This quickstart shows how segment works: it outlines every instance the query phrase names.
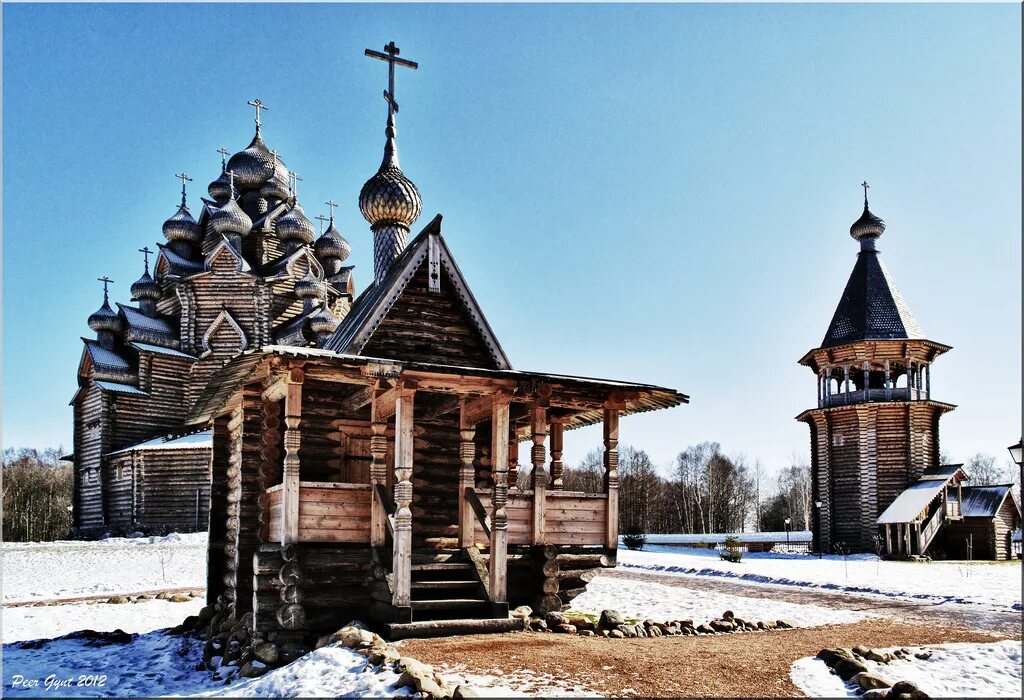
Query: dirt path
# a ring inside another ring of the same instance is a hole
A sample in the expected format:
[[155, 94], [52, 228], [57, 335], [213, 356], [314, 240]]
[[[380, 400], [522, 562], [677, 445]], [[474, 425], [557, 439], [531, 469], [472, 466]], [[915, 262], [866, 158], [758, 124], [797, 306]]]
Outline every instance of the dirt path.
[[1009, 638], [1021, 637], [1022, 621], [1020, 613], [1010, 611], [998, 612], [974, 609], [976, 606], [957, 604], [942, 604], [877, 596], [825, 591], [820, 589], [787, 586], [738, 583], [706, 577], [656, 574], [618, 569], [603, 571], [601, 577], [657, 583], [666, 586], [705, 591], [711, 590], [751, 598], [759, 598], [832, 608], [854, 610], [883, 615], [908, 624], [930, 624], [952, 626], [982, 632], [991, 632]]
[[552, 676], [605, 696], [694, 697], [781, 697], [802, 695], [789, 679], [790, 665], [799, 658], [816, 654], [822, 647], [864, 644], [877, 647], [906, 646], [951, 642], [989, 642], [1014, 636], [988, 634], [944, 625], [912, 625], [885, 619], [871, 619], [853, 624], [777, 631], [709, 636], [620, 639], [589, 638], [551, 633], [514, 633], [403, 641], [401, 651], [443, 670], [446, 664], [461, 663], [468, 671], [502, 676], [504, 684], [515, 688], [523, 669]]

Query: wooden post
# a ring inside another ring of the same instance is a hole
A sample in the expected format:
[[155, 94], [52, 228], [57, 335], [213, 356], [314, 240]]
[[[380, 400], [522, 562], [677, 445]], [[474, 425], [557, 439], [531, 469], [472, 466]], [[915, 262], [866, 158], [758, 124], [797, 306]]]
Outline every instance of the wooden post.
[[892, 551], [891, 524], [887, 523], [885, 525], [885, 541], [886, 551], [887, 555], [892, 556], [893, 552]]
[[377, 492], [377, 485], [386, 486], [387, 477], [386, 466], [387, 439], [386, 434], [387, 420], [382, 414], [381, 407], [378, 400], [385, 390], [378, 383], [371, 395], [370, 407], [371, 411], [370, 420], [371, 436], [369, 442], [369, 449], [371, 457], [370, 471], [371, 495], [371, 546], [378, 547], [384, 546], [386, 542], [386, 521], [387, 515], [384, 507]]
[[885, 396], [886, 400], [891, 399], [891, 387], [892, 385], [890, 371], [890, 364], [888, 358], [884, 362], [884, 375], [885, 373], [884, 382]]
[[545, 522], [546, 491], [548, 476], [545, 467], [546, 457], [544, 443], [547, 436], [547, 410], [543, 405], [535, 404], [531, 409], [531, 437], [533, 444], [531, 451], [531, 459], [533, 467], [532, 481], [533, 493], [533, 544], [545, 544]]
[[411, 506], [413, 491], [412, 481], [414, 446], [413, 402], [415, 390], [403, 384], [397, 393], [395, 419], [395, 498], [396, 506], [392, 564], [393, 576], [393, 605], [397, 607], [406, 607], [410, 606], [411, 590], [412, 542], [412, 519]]
[[460, 448], [459, 452], [461, 461], [458, 484], [458, 509], [459, 543], [460, 548], [466, 548], [474, 545], [474, 526], [475, 516], [472, 505], [466, 495], [466, 490], [475, 488], [474, 471], [474, 462], [476, 455], [475, 435], [476, 429], [467, 412], [467, 399], [463, 398], [460, 405]]
[[603, 425], [605, 482], [607, 497], [607, 521], [605, 546], [610, 549], [617, 549], [618, 539], [618, 454], [617, 447], [619, 436], [619, 408], [604, 408]]
[[830, 367], [826, 369], [825, 401], [826, 408], [831, 402], [831, 388], [832, 368]]
[[551, 477], [550, 486], [552, 490], [563, 490], [563, 465], [562, 461], [564, 424], [561, 418], [556, 417], [552, 417], [550, 427]]
[[844, 403], [849, 403], [850, 387], [850, 368], [848, 365], [844, 367], [844, 392], [845, 394], [844, 399]]
[[291, 365], [288, 372], [285, 399], [285, 418], [286, 430], [284, 436], [285, 455], [283, 462], [282, 524], [281, 545], [297, 543], [299, 539], [299, 516], [300, 462], [298, 453], [301, 441], [300, 427], [302, 407], [302, 385], [305, 377], [301, 366]]
[[925, 375], [925, 398], [930, 399], [931, 388], [930, 383], [930, 363], [925, 365], [924, 369]]
[[864, 401], [870, 401], [870, 369], [868, 361], [863, 361]]
[[492, 408], [492, 454], [493, 484], [489, 576], [489, 591], [492, 603], [507, 603], [507, 516], [506, 509], [508, 493], [507, 475], [508, 465], [509, 397], [505, 395], [498, 395], [494, 397]]
[[516, 433], [515, 428], [510, 425], [508, 443], [508, 469], [507, 482], [510, 488], [518, 488], [519, 476], [518, 451], [518, 439]]

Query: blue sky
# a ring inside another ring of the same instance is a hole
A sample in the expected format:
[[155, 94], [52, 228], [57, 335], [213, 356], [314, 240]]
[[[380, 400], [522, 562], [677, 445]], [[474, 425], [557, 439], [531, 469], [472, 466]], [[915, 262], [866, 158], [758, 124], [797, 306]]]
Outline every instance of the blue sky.
[[[70, 445], [72, 396], [87, 316], [100, 304], [99, 275], [112, 276], [114, 298], [125, 303], [142, 266], [136, 249], [163, 239], [159, 229], [178, 201], [177, 171], [193, 175], [192, 202], [219, 171], [218, 147], [242, 150], [252, 135], [251, 98], [263, 99], [265, 140], [305, 179], [298, 192], [311, 217], [329, 197], [339, 202], [338, 226], [351, 242], [359, 289], [372, 278], [371, 236], [355, 205], [360, 185], [378, 166], [384, 137], [386, 67], [361, 55], [394, 39], [421, 68], [398, 74], [399, 142], [403, 167], [424, 194], [423, 225], [438, 211], [445, 215], [444, 234], [515, 367], [652, 382], [690, 393], [690, 406], [622, 420], [622, 438], [666, 464], [686, 445], [709, 439], [775, 468], [810, 448], [807, 428], [792, 418], [815, 402], [815, 377], [796, 361], [821, 340], [858, 252], [847, 228], [861, 213], [861, 180], [871, 181], [872, 210], [889, 223], [878, 248], [928, 337], [955, 347], [932, 368], [934, 397], [960, 405], [942, 420], [942, 447], [956, 460], [984, 450], [1003, 461], [1021, 426], [1021, 43], [1019, 6], [807, 5], [442, 6], [436, 5], [198, 5], [3, 5], [3, 441], [6, 446]], [[566, 458], [575, 461], [600, 438], [592, 428], [566, 436]]]

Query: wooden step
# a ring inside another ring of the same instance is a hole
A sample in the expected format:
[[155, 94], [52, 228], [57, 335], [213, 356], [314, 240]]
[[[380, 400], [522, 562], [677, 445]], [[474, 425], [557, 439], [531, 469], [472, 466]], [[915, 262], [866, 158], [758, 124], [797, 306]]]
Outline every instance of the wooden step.
[[410, 605], [414, 611], [447, 610], [474, 608], [489, 605], [489, 601], [485, 599], [474, 599], [450, 598], [449, 599], [427, 600], [417, 600], [411, 601]]
[[434, 580], [430, 581], [414, 581], [410, 583], [413, 590], [420, 589], [432, 589], [463, 588], [467, 587], [478, 586], [480, 582], [472, 580]]
[[467, 571], [471, 569], [470, 564], [463, 562], [429, 562], [425, 563], [414, 563], [411, 568], [413, 573], [420, 572], [455, 571]]
[[389, 638], [395, 640], [410, 638], [423, 638], [472, 634], [498, 633], [523, 630], [523, 620], [509, 617], [502, 618], [474, 618], [410, 622], [412, 623], [391, 623], [386, 626], [386, 631]]

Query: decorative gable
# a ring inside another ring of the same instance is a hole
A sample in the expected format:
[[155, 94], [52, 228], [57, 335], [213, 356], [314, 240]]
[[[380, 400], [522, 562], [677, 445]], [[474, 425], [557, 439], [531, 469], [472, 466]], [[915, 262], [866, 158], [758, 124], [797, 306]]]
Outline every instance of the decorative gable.
[[205, 332], [202, 339], [202, 347], [205, 353], [215, 352], [219, 350], [230, 350], [234, 352], [244, 351], [248, 346], [248, 341], [242, 328], [226, 309], [221, 311]]
[[206, 257], [205, 269], [216, 274], [250, 272], [250, 266], [245, 260], [226, 239], [222, 239], [220, 243], [215, 246]]

